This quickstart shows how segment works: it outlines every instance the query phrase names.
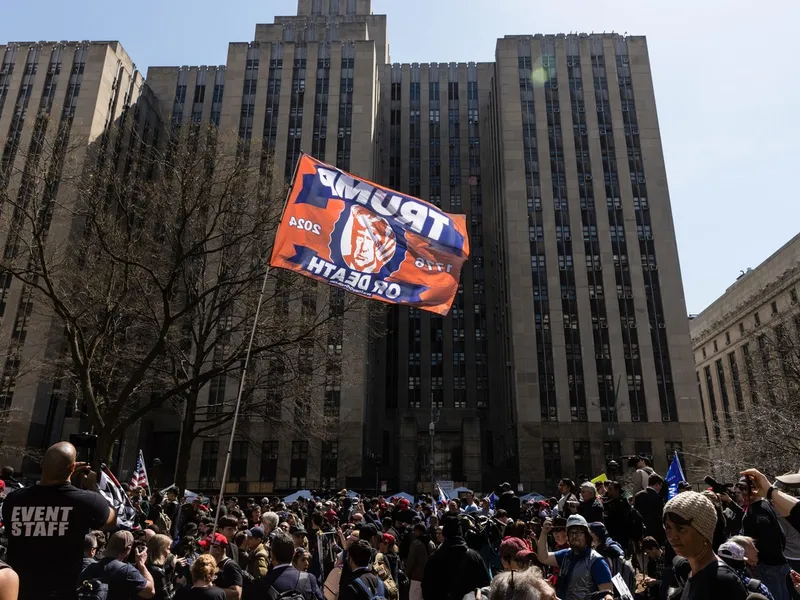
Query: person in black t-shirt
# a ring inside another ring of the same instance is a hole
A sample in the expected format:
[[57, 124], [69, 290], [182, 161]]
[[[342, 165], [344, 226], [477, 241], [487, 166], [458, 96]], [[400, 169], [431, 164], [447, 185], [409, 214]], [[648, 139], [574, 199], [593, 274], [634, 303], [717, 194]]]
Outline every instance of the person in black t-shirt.
[[227, 548], [229, 543], [227, 539], [224, 535], [217, 533], [200, 543], [216, 561], [219, 570], [214, 584], [225, 591], [228, 600], [237, 600], [241, 599], [243, 581], [242, 572], [238, 564], [227, 556]]
[[[115, 526], [116, 513], [99, 493], [79, 489], [70, 483], [71, 477], [85, 477], [84, 485], [96, 488], [96, 474], [88, 471], [88, 466], [76, 462], [76, 448], [67, 442], [59, 442], [46, 451], [42, 463], [42, 478], [38, 485], [15, 491], [6, 498], [2, 507], [2, 518], [8, 537], [7, 561], [18, 573], [20, 580], [19, 600], [38, 600], [49, 597], [70, 598], [74, 596], [77, 579], [81, 571], [85, 535], [93, 529]], [[35, 557], [44, 557], [49, 560], [43, 561]]]
[[191, 565], [191, 576], [194, 584], [180, 589], [175, 596], [175, 600], [226, 600], [226, 596], [225, 591], [214, 585], [213, 581], [217, 571], [217, 563], [209, 553], [201, 556]]
[[705, 600], [709, 599], [746, 600], [747, 591], [733, 570], [717, 558], [713, 550], [712, 544], [717, 515], [714, 505], [704, 495], [694, 492], [684, 492], [674, 497], [665, 505], [663, 518], [667, 539], [677, 554], [687, 559], [691, 567], [691, 575], [684, 588], [681, 600]]

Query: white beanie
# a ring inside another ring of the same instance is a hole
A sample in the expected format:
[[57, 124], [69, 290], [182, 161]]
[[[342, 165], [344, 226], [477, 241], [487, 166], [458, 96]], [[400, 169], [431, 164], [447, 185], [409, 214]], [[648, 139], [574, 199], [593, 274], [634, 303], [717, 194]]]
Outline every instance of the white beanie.
[[685, 520], [704, 538], [712, 544], [717, 520], [716, 509], [709, 499], [700, 493], [689, 491], [678, 494], [665, 504], [663, 514], [673, 513]]

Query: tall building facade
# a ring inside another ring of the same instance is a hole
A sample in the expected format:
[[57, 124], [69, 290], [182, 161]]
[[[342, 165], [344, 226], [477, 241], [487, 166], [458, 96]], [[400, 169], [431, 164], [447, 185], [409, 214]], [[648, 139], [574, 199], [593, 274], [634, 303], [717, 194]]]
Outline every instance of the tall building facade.
[[[21, 208], [39, 202], [48, 244], [55, 246], [66, 244], [72, 231], [71, 204], [74, 200], [70, 192], [57, 184], [63, 172], [72, 178], [86, 160], [116, 161], [119, 166], [132, 155], [133, 139], [119, 134], [134, 127], [144, 139], [152, 139], [161, 128], [153, 97], [136, 66], [118, 42], [23, 42], [0, 45], [0, 189]], [[35, 301], [32, 288], [4, 272], [0, 276], [0, 339], [2, 370], [0, 389], [0, 438], [6, 446], [43, 448], [79, 430], [80, 404], [61, 397], [53, 373], [46, 368], [50, 358], [62, 351], [63, 329], [48, 308]], [[22, 251], [15, 236], [1, 240], [5, 259], [12, 259]], [[53, 184], [41, 188], [31, 183], [43, 180], [45, 172]], [[16, 209], [5, 205], [2, 212], [19, 217]]]
[[[403, 307], [376, 306], [346, 327], [373, 332], [369, 337], [328, 332], [328, 345], [348, 356], [331, 365], [319, 394], [326, 413], [340, 418], [336, 441], [303, 439], [285, 429], [255, 422], [249, 431], [261, 444], [237, 443], [234, 453], [240, 491], [256, 493], [288, 488], [354, 486], [412, 491], [427, 489], [432, 477], [485, 490], [503, 480], [516, 481], [525, 489], [544, 489], [562, 475], [597, 475], [609, 459], [636, 452], [654, 455], [657, 470], [666, 470], [667, 455], [703, 442], [703, 420], [691, 360], [691, 347], [645, 38], [614, 35], [515, 35], [498, 40], [494, 63], [394, 63], [390, 61], [386, 16], [372, 14], [371, 0], [298, 0], [298, 14], [256, 26], [253, 42], [230, 44], [225, 66], [150, 67], [146, 82], [166, 123], [175, 130], [189, 123], [212, 123], [273, 156], [278, 172], [288, 180], [301, 151], [356, 174], [429, 201], [452, 213], [467, 213], [471, 251], [451, 313], [444, 318]], [[191, 486], [211, 489], [222, 475], [226, 438], [197, 440], [188, 478]], [[158, 434], [166, 451], [176, 430], [171, 420], [145, 423], [138, 443], [145, 446]], [[341, 291], [318, 287], [319, 299], [338, 307]]]
[[712, 449], [724, 449], [726, 445], [736, 441], [739, 418], [759, 402], [775, 402], [774, 398], [766, 397], [764, 369], [778, 371], [777, 365], [768, 364], [777, 354], [774, 347], [775, 334], [782, 328], [790, 331], [789, 372], [796, 368], [796, 351], [800, 328], [800, 233], [754, 269], [748, 269], [715, 301], [690, 321], [697, 383], [705, 424], [705, 439]]

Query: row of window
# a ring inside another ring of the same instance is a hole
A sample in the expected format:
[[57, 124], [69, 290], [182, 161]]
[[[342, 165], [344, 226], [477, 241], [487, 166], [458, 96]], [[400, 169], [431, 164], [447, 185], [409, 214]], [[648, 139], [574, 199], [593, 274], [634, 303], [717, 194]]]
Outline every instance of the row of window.
[[[796, 288], [791, 288], [788, 295], [790, 305], [793, 307], [798, 304], [798, 294]], [[778, 299], [770, 301], [770, 317], [778, 316], [780, 313], [778, 306]], [[754, 328], [760, 327], [762, 323], [760, 312], [756, 311], [752, 316]], [[744, 321], [738, 323], [739, 339], [745, 337], [747, 331], [747, 327]], [[726, 331], [724, 335], [725, 345], [731, 344], [731, 335], [730, 331]], [[719, 351], [718, 339], [714, 339], [712, 343], [714, 353]], [[703, 359], [707, 358], [707, 350], [705, 346], [701, 349]]]

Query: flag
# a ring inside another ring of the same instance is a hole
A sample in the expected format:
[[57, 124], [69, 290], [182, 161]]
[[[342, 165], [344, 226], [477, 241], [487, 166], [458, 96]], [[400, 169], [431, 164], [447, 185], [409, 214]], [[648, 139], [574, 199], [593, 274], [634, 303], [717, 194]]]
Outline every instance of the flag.
[[678, 494], [678, 485], [681, 481], [685, 481], [681, 466], [678, 457], [677, 452], [675, 452], [664, 481], [668, 484], [668, 498], [670, 499]]
[[594, 478], [589, 481], [592, 481], [590, 482], [595, 484], [608, 481], [607, 475], [605, 473], [601, 473], [601, 474]]
[[499, 499], [499, 498], [493, 491], [488, 498], [490, 504], [490, 508], [493, 509], [495, 508], [495, 504]]
[[447, 496], [444, 492], [439, 484], [437, 482], [435, 492], [437, 496], [437, 502], [447, 504], [448, 500]]
[[136, 467], [133, 473], [129, 484], [131, 488], [136, 487], [140, 487], [149, 488], [149, 483], [147, 475], [142, 451], [140, 449], [137, 459]]
[[282, 219], [277, 232], [270, 265], [294, 271], [311, 278], [365, 297], [393, 304], [403, 304], [443, 315], [448, 313], [457, 292], [461, 269], [469, 254], [469, 244], [465, 216], [445, 213], [433, 205], [349, 174], [304, 154], [300, 158]]
[[124, 491], [116, 478], [106, 466], [102, 466], [98, 481], [98, 490], [112, 508], [116, 511], [117, 517], [117, 526], [124, 529], [132, 529], [135, 524], [135, 510], [131, 505], [130, 500]]

